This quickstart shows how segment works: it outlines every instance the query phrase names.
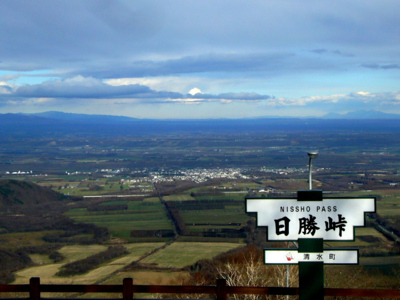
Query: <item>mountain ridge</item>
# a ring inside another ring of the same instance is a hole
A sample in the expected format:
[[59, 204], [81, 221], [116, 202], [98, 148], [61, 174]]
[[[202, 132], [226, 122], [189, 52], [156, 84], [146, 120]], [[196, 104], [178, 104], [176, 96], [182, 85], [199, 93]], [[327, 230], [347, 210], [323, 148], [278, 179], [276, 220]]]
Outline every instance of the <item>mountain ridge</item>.
[[370, 110], [357, 110], [359, 111], [355, 111], [344, 113], [345, 114], [333, 113], [328, 113], [321, 118], [326, 119], [361, 119], [365, 120], [370, 119], [400, 119], [400, 115], [398, 114], [386, 113], [380, 111]]
[[54, 191], [50, 189], [30, 182], [11, 179], [0, 179], [0, 207], [8, 207], [18, 205], [32, 205], [41, 204], [49, 202], [56, 202], [72, 198], [59, 193]]
[[[73, 114], [58, 112], [51, 112], [36, 114], [0, 114], [0, 137], [5, 138], [15, 137], [24, 138], [40, 138], [77, 136], [81, 137], [88, 136], [106, 137], [115, 136], [156, 136], [174, 134], [189, 134], [202, 135], [232, 133], [239, 134], [255, 134], [269, 132], [306, 132], [317, 131], [322, 132], [345, 131], [349, 130], [363, 132], [373, 131], [400, 132], [400, 125], [399, 118], [384, 113], [374, 114], [374, 112], [368, 114], [364, 111], [354, 114], [346, 114], [347, 118], [339, 118], [343, 115], [330, 114], [326, 117], [294, 118], [273, 117], [229, 119], [139, 119], [120, 116]], [[373, 119], [372, 115], [381, 117]], [[357, 115], [364, 117], [356, 119]]]
[[[124, 116], [95, 114], [86, 114], [68, 113], [57, 111], [46, 111], [46, 112], [26, 114], [21, 114], [21, 115], [41, 117], [49, 119], [54, 119], [68, 121], [77, 121], [94, 122], [98, 121], [105, 122], [125, 122], [146, 120], [157, 121], [194, 121], [209, 120], [211, 119], [147, 119], [143, 119]], [[281, 116], [267, 116], [243, 118], [216, 118], [211, 120], [240, 120], [263, 119], [355, 119], [400, 119], [400, 114], [387, 113], [374, 110], [358, 110], [344, 113], [329, 113], [319, 117], [311, 116], [303, 117]]]

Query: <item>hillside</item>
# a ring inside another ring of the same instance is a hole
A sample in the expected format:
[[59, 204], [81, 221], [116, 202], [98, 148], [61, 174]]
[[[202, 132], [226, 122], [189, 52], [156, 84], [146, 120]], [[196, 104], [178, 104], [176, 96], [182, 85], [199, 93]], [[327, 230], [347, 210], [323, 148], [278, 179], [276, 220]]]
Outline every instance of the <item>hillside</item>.
[[42, 204], [52, 202], [60, 201], [68, 198], [68, 196], [58, 193], [48, 188], [37, 185], [29, 182], [14, 180], [0, 180], [0, 207], [5, 207], [17, 205], [27, 205]]

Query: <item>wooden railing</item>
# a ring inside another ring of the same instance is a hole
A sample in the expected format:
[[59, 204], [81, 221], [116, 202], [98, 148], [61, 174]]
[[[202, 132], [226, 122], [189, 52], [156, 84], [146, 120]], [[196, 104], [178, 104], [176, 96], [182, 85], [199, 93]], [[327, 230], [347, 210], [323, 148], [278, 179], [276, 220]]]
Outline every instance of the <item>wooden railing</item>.
[[[59, 298], [41, 298], [41, 293], [77, 293], [81, 294], [88, 293], [121, 293], [123, 300], [132, 300], [135, 293], [164, 294], [201, 294], [214, 295], [217, 300], [227, 300], [228, 296], [234, 294], [241, 295], [246, 294], [269, 295], [299, 295], [299, 288], [271, 287], [255, 287], [227, 286], [225, 279], [218, 279], [215, 286], [177, 286], [155, 285], [133, 285], [133, 280], [130, 278], [125, 278], [122, 285], [64, 285], [40, 284], [40, 278], [31, 278], [30, 284], [0, 285], [0, 300], [2, 298], [1, 293], [29, 293], [28, 299], [33, 300], [38, 300], [42, 299], [51, 300], [61, 299]], [[381, 298], [400, 298], [400, 290], [359, 289], [324, 288], [324, 296], [364, 297]], [[7, 297], [8, 300], [15, 299], [26, 299], [28, 298]]]

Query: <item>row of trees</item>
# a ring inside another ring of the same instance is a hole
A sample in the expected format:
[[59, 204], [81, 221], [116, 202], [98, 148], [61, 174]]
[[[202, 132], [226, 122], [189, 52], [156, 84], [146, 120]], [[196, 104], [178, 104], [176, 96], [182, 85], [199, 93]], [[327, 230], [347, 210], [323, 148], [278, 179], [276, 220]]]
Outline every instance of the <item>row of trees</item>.
[[132, 230], [131, 233], [131, 237], [141, 238], [144, 237], [171, 237], [175, 236], [174, 231], [172, 230], [165, 229], [161, 229], [159, 230]]
[[113, 211], [128, 210], [128, 205], [126, 204], [121, 204], [117, 205], [92, 205], [87, 207], [87, 211]]
[[175, 202], [171, 201], [165, 201], [165, 205], [168, 214], [174, 224], [177, 231], [179, 235], [189, 235], [189, 232], [185, 223], [179, 211], [180, 210], [176, 208], [176, 206]]
[[85, 273], [95, 268], [99, 265], [105, 262], [115, 258], [129, 253], [125, 247], [121, 245], [115, 246], [109, 246], [107, 250], [80, 260], [69, 263], [63, 266], [59, 272], [55, 275], [62, 276], [72, 276]]

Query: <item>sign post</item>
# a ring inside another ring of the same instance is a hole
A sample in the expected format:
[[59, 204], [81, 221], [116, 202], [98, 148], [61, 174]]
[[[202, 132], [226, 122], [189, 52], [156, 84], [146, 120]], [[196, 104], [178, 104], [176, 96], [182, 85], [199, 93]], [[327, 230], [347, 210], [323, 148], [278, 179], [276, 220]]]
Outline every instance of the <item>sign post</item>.
[[[299, 264], [299, 300], [314, 299], [324, 299], [324, 265], [323, 261], [312, 262], [300, 261]], [[298, 240], [299, 249], [299, 253], [319, 253], [323, 252], [323, 239], [321, 238], [316, 239], [306, 238], [302, 238]], [[298, 202], [305, 201], [322, 201], [322, 191], [299, 191], [297, 198]]]
[[298, 241], [299, 250], [285, 249], [266, 249], [264, 253], [264, 264], [299, 264], [299, 280], [300, 300], [317, 299], [324, 299], [324, 264], [358, 264], [358, 251], [345, 249], [323, 249], [323, 241], [353, 241], [355, 237], [355, 228], [364, 226], [364, 216], [366, 212], [375, 212], [376, 206], [376, 198], [323, 198], [322, 190], [309, 190], [305, 191], [298, 191], [297, 198], [246, 198], [246, 213], [256, 213], [257, 226], [267, 227], [267, 241]]

